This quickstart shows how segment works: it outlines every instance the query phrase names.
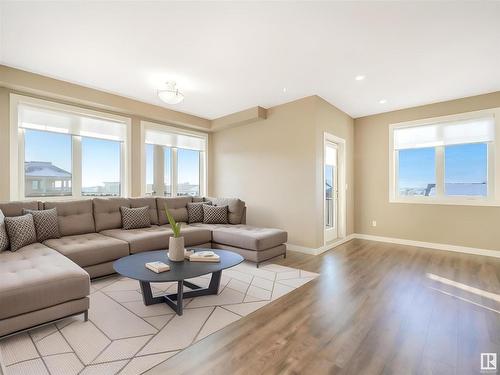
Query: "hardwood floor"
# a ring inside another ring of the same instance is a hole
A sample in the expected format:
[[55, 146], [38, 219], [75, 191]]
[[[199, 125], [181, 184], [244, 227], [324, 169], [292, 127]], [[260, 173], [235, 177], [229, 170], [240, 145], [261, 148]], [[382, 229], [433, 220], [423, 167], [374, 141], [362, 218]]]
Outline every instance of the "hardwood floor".
[[201, 341], [151, 370], [150, 374], [435, 374], [480, 374], [480, 352], [500, 352], [500, 259], [361, 240], [354, 240], [318, 256], [309, 256], [289, 251], [287, 259], [274, 262], [322, 274], [319, 278]]

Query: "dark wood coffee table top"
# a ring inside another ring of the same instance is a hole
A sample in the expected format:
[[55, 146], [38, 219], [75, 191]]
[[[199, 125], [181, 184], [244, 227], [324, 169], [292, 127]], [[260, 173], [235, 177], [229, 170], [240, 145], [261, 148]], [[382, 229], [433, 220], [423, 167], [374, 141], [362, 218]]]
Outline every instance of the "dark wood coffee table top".
[[[203, 251], [212, 251], [220, 256], [220, 262], [216, 263], [206, 262], [191, 262], [187, 260], [183, 262], [174, 262], [169, 260], [166, 250], [151, 251], [134, 254], [120, 259], [114, 262], [113, 267], [116, 272], [122, 275], [136, 280], [150, 282], [167, 282], [178, 281], [216, 272], [235, 266], [244, 261], [243, 257], [236, 253], [225, 250], [202, 248], [191, 248], [188, 250]], [[163, 272], [158, 274], [146, 268], [145, 263], [154, 261], [161, 261], [171, 266], [169, 271]]]

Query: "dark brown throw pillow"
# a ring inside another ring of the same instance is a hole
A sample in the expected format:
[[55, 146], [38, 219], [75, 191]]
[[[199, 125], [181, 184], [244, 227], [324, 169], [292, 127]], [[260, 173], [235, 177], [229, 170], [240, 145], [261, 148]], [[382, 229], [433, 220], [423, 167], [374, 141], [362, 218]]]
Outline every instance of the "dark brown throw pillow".
[[2, 211], [0, 209], [0, 252], [8, 249], [9, 247], [9, 241], [5, 223], [5, 217]]
[[203, 204], [203, 215], [204, 213], [203, 223], [208, 224], [228, 224], [228, 206], [215, 206]]
[[10, 251], [15, 251], [23, 247], [37, 242], [36, 236], [36, 232], [33, 217], [30, 213], [22, 216], [13, 217], [9, 217], [5, 218], [6, 227], [9, 238], [10, 246]]
[[120, 209], [122, 217], [122, 226], [125, 230], [145, 228], [151, 227], [151, 221], [149, 211], [149, 206], [147, 206], [136, 208], [130, 208], [122, 206]]
[[51, 208], [53, 209], [41, 210], [35, 210], [23, 209], [23, 214], [31, 214], [33, 217], [36, 233], [38, 243], [50, 239], [61, 238], [59, 229], [58, 220], [57, 208]]
[[204, 217], [203, 206], [205, 204], [209, 205], [213, 204], [209, 201], [207, 202], [201, 202], [187, 203], [188, 219], [188, 223], [195, 223], [202, 222], [204, 221]]

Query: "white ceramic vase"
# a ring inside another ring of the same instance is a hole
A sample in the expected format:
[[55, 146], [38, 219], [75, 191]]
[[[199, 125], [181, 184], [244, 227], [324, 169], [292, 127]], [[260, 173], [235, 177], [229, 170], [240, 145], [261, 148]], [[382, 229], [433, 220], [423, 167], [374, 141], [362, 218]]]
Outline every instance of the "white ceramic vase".
[[169, 245], [168, 256], [171, 261], [180, 262], [180, 261], [184, 261], [184, 250], [185, 252], [184, 243], [184, 237], [170, 237], [169, 240]]

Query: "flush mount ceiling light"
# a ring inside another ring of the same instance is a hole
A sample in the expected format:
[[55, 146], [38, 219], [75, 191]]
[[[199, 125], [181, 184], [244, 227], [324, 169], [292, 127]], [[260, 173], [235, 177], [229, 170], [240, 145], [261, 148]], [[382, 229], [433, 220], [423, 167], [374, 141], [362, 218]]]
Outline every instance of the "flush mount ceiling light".
[[387, 100], [386, 99], [383, 99], [379, 100], [379, 103], [382, 104], [386, 104], [387, 102]]
[[183, 101], [184, 97], [184, 95], [178, 90], [176, 86], [176, 82], [172, 81], [168, 81], [166, 84], [166, 89], [162, 90], [158, 90], [158, 95], [160, 99], [164, 102], [168, 104], [177, 104]]
[[366, 77], [363, 75], [357, 75], [356, 77], [355, 75], [355, 80], [357, 81], [361, 81], [365, 79]]

